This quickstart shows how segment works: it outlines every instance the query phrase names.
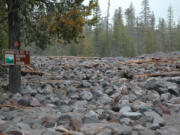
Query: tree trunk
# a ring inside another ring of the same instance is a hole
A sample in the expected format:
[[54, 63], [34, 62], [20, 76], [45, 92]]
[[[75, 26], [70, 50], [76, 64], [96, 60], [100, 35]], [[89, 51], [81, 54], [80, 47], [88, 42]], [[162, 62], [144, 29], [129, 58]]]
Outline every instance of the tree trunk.
[[[20, 49], [20, 23], [19, 12], [18, 14], [20, 7], [20, 0], [9, 0], [8, 3], [8, 12], [9, 12], [8, 16], [9, 32], [9, 48], [12, 49]], [[9, 69], [9, 85], [8, 87], [9, 91], [14, 92], [20, 92], [21, 90], [21, 66], [10, 66]]]

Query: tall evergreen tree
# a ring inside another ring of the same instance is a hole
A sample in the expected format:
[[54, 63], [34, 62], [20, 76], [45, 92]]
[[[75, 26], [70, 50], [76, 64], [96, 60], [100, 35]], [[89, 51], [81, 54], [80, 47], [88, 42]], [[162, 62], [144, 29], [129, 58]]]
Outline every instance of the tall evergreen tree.
[[147, 27], [149, 25], [150, 17], [150, 13], [151, 13], [149, 4], [149, 0], [143, 0], [142, 3], [142, 10], [140, 14], [141, 14], [141, 16], [143, 24]]
[[93, 13], [94, 16], [97, 20], [97, 22], [94, 29], [94, 37], [93, 35], [94, 40], [94, 44], [93, 44], [96, 57], [98, 55], [99, 55], [102, 48], [102, 47], [99, 40], [100, 38], [100, 33], [102, 30], [102, 26], [101, 22], [102, 24], [101, 15], [99, 4], [99, 0], [96, 0], [97, 4], [96, 8], [94, 10], [94, 15]]
[[126, 9], [125, 13], [127, 25], [128, 28], [133, 29], [131, 28], [135, 27], [135, 11], [132, 1], [129, 7], [129, 8]]
[[150, 16], [150, 26], [153, 31], [154, 31], [155, 27], [155, 16], [153, 11], [152, 14]]
[[166, 52], [168, 47], [168, 41], [167, 28], [165, 20], [162, 18], [159, 19], [158, 30], [158, 36], [157, 40], [158, 44], [158, 51], [162, 51]]
[[126, 27], [124, 26], [122, 14], [122, 9], [120, 8], [118, 8], [115, 12], [114, 16], [113, 33], [112, 49], [113, 51], [112, 56], [133, 56], [134, 54], [134, 43], [132, 39], [128, 34]]
[[174, 47], [172, 42], [173, 40], [173, 29], [174, 19], [173, 14], [173, 10], [172, 6], [169, 6], [168, 9], [168, 50], [170, 51], [174, 50]]
[[174, 37], [175, 35], [174, 40], [174, 46], [175, 50], [180, 51], [180, 17], [178, 20], [178, 23], [175, 29], [175, 30]]

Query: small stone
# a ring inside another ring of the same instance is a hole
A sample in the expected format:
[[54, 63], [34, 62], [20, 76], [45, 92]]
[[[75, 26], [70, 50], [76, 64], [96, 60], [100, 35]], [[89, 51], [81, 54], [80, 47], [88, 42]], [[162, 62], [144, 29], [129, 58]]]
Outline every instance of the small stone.
[[98, 135], [112, 135], [112, 130], [108, 129], [104, 129], [97, 134]]
[[166, 94], [161, 94], [161, 101], [167, 101], [171, 98], [171, 94], [169, 93], [164, 93]]
[[43, 86], [42, 85], [43, 93], [49, 94], [47, 93], [52, 93], [53, 91], [53, 89], [51, 85], [47, 84]]
[[7, 107], [3, 107], [2, 106], [1, 111], [8, 112], [11, 110]]
[[153, 107], [155, 107], [161, 109], [162, 113], [168, 115], [172, 114], [171, 113], [170, 109], [166, 106], [164, 105], [158, 104]]
[[2, 97], [0, 97], [0, 104], [4, 104], [5, 103], [5, 99]]
[[67, 97], [68, 97], [72, 99], [78, 99], [80, 97], [78, 92], [76, 91], [68, 91], [67, 93]]
[[84, 80], [82, 82], [82, 86], [85, 87], [90, 87], [91, 85], [88, 81]]
[[120, 125], [121, 124], [130, 125], [133, 121], [131, 119], [127, 118], [123, 118], [119, 120]]
[[81, 92], [80, 95], [82, 99], [87, 100], [91, 100], [93, 96], [91, 92], [84, 90], [86, 91]]
[[7, 114], [4, 120], [10, 121], [14, 119], [16, 117], [10, 114]]
[[0, 119], [0, 125], [2, 125], [6, 123], [6, 121]]
[[54, 129], [48, 128], [49, 129], [45, 129], [41, 135], [63, 135], [59, 132], [56, 132]]
[[141, 130], [145, 130], [146, 128], [141, 125], [135, 125], [133, 128], [133, 130], [140, 131]]
[[31, 128], [34, 129], [43, 129], [45, 127], [37, 123], [33, 123], [35, 124], [32, 124]]
[[84, 117], [83, 120], [82, 118], [83, 123], [98, 123], [99, 122], [99, 118], [97, 117], [99, 117], [97, 113], [93, 111], [89, 111]]
[[80, 131], [80, 127], [81, 128], [83, 124], [81, 123], [82, 122], [76, 119], [72, 119], [72, 117], [69, 122], [69, 128], [72, 130], [76, 131]]
[[129, 118], [135, 120], [139, 119], [142, 115], [141, 113], [137, 112], [124, 112], [126, 113], [122, 113], [122, 116], [121, 114], [120, 119], [125, 118]]
[[152, 111], [151, 107], [145, 106], [143, 106], [139, 108], [139, 112], [142, 113], [146, 112], [147, 111]]
[[177, 96], [180, 94], [179, 92], [179, 88], [177, 84], [175, 83], [173, 83], [167, 82], [166, 85], [167, 88], [170, 93]]
[[30, 94], [31, 96], [35, 96], [37, 94], [37, 90], [34, 89], [29, 85], [27, 86], [23, 89], [21, 93], [24, 94]]
[[34, 98], [31, 100], [31, 101], [30, 105], [34, 107], [36, 106], [40, 106], [40, 103], [38, 99]]
[[120, 113], [132, 112], [131, 111], [131, 110], [130, 106], [125, 106], [120, 109]]
[[108, 104], [112, 102], [112, 97], [111, 99], [108, 95], [107, 97], [107, 94], [103, 94], [99, 99], [97, 102], [101, 105], [104, 104]]
[[83, 112], [86, 110], [86, 107], [88, 103], [86, 100], [82, 100], [84, 101], [78, 101], [74, 103], [72, 107], [73, 107], [73, 111], [76, 112], [80, 112], [78, 111]]
[[145, 116], [151, 117], [153, 120], [153, 127], [157, 127], [155, 128], [162, 126], [166, 125], [165, 124], [164, 119], [157, 113], [153, 111], [149, 111], [151, 112], [146, 112], [145, 113], [144, 112]]
[[17, 123], [17, 125], [20, 129], [25, 130], [30, 130], [31, 129], [29, 125], [21, 122], [19, 123]]
[[58, 107], [55, 107], [62, 113], [72, 112], [73, 110], [74, 109], [70, 106], [65, 105]]
[[30, 106], [30, 100], [28, 99], [23, 98], [19, 100], [18, 99], [18, 104], [22, 105], [23, 106], [28, 106], [26, 107]]

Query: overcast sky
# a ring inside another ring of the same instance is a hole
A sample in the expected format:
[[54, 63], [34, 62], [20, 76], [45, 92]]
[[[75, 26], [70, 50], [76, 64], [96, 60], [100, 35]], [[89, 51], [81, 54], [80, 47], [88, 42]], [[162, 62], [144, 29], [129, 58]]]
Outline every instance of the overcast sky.
[[[159, 17], [163, 17], [163, 18], [167, 19], [167, 11], [170, 4], [173, 8], [174, 12], [174, 19], [175, 19], [177, 23], [177, 21], [180, 16], [180, 0], [149, 0], [151, 10], [154, 11], [156, 18], [156, 20], [157, 22]], [[114, 13], [114, 10], [118, 8], [119, 6], [122, 7], [124, 14], [125, 9], [129, 7], [130, 3], [132, 2], [136, 10], [136, 15], [138, 15], [142, 8], [141, 5], [142, 0], [111, 0], [111, 5], [110, 9], [111, 19]], [[102, 14], [104, 16], [106, 15], [108, 0], [99, 0], [99, 2]]]

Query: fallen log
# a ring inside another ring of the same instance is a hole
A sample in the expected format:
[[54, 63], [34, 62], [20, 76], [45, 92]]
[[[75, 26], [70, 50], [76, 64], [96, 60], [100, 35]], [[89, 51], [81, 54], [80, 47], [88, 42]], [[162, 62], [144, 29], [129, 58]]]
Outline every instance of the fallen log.
[[50, 58], [63, 58], [76, 59], [103, 59], [100, 57], [91, 57], [77, 56], [50, 56]]
[[130, 60], [126, 62], [123, 62], [117, 61], [118, 64], [131, 65], [139, 64], [150, 63], [165, 62], [167, 62], [172, 61], [170, 62], [176, 61], [180, 59], [179, 57], [176, 57], [172, 58], [158, 58], [144, 59]]
[[46, 74], [44, 72], [32, 71], [21, 70], [21, 74], [24, 75], [28, 74], [33, 75], [38, 75], [42, 76]]
[[180, 76], [180, 72], [169, 72], [165, 73], [156, 73], [148, 74], [134, 75], [134, 78], [142, 78], [155, 77], [173, 77]]
[[24, 109], [32, 109], [34, 107], [27, 107], [13, 104], [0, 104], [0, 108], [5, 107], [10, 108], [21, 109], [19, 110]]
[[24, 66], [31, 71], [35, 71], [33, 68], [27, 65]]

